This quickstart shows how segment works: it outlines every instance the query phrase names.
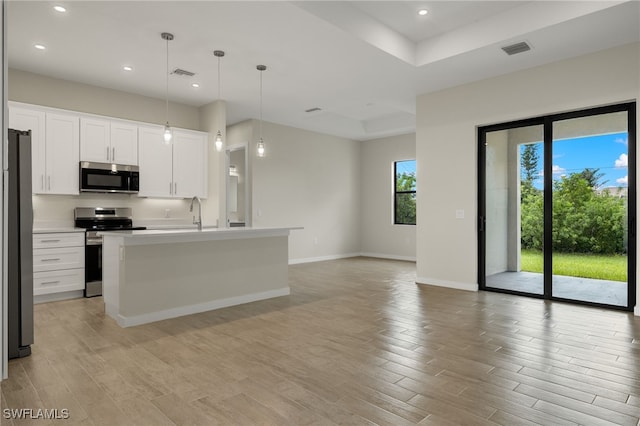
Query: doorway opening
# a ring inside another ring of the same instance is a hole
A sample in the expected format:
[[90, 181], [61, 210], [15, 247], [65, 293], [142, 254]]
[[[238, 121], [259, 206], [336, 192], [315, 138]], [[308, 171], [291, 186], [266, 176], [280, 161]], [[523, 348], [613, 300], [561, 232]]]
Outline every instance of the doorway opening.
[[635, 279], [635, 218], [636, 208], [635, 185], [635, 102], [483, 127], [478, 132], [479, 148], [479, 273], [478, 280], [481, 289], [632, 310], [635, 303], [636, 284]]
[[251, 216], [246, 213], [251, 211], [249, 204], [250, 197], [249, 174], [247, 148], [247, 144], [229, 146], [226, 150], [226, 170], [225, 174], [226, 190], [226, 227], [247, 227], [251, 226]]

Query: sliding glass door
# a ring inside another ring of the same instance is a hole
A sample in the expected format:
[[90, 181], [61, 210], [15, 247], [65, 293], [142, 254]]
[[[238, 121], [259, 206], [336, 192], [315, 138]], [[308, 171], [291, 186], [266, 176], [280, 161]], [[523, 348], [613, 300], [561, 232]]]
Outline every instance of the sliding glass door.
[[628, 306], [628, 274], [629, 172], [628, 119], [626, 111], [608, 113], [554, 121], [552, 148], [553, 153], [552, 246], [552, 293], [554, 297], [624, 307]]
[[[542, 172], [543, 134], [543, 124], [532, 125], [493, 130], [485, 133], [485, 163], [486, 167], [484, 231], [485, 237], [485, 274], [487, 287], [540, 295], [544, 295], [544, 284], [542, 271], [543, 261], [543, 196], [544, 192]], [[526, 236], [521, 232], [525, 221]]]
[[635, 104], [630, 103], [479, 128], [479, 221], [478, 225], [479, 265], [478, 281], [481, 289], [628, 309], [632, 309], [635, 301]]

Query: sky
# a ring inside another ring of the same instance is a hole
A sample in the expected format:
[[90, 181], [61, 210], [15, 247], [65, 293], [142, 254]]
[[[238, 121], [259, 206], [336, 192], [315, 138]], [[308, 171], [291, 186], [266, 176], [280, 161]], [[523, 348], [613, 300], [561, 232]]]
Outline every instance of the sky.
[[[599, 169], [599, 173], [604, 173], [604, 177], [600, 181], [602, 187], [628, 187], [628, 136], [626, 132], [608, 134], [568, 139], [554, 141], [552, 147], [554, 180], [559, 179], [572, 173], [578, 173], [586, 168]], [[540, 190], [543, 186], [542, 159], [543, 143], [537, 144], [539, 156], [539, 178], [533, 183]]]
[[[416, 160], [407, 160], [405, 161], [397, 161], [396, 164], [396, 171], [397, 175], [401, 175], [404, 173], [410, 174], [411, 173], [416, 174]], [[412, 189], [416, 189], [415, 187]]]

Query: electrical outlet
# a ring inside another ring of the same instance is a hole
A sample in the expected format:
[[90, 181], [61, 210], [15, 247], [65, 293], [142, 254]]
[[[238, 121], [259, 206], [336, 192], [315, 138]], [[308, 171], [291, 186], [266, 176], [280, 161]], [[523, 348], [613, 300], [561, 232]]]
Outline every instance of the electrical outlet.
[[165, 209], [164, 212], [164, 217], [166, 218], [170, 218], [170, 214], [171, 210], [169, 209]]
[[314, 237], [314, 245], [318, 245], [318, 237]]
[[456, 219], [464, 219], [465, 215], [465, 211], [461, 209], [459, 209], [455, 211], [455, 215]]

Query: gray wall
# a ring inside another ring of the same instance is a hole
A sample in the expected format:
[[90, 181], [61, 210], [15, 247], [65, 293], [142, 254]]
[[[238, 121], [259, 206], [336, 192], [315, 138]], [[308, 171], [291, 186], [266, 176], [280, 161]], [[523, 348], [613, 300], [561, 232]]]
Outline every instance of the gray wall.
[[[422, 196], [418, 198], [417, 253], [417, 270], [419, 282], [471, 290], [477, 290], [477, 236], [476, 223], [477, 201], [477, 126], [633, 100], [640, 98], [640, 45], [635, 43], [445, 90], [419, 96], [417, 100], [417, 125], [416, 148], [419, 167], [418, 184]], [[456, 219], [456, 210], [465, 210], [465, 219]], [[435, 186], [434, 182], [446, 182]]]
[[249, 120], [229, 128], [228, 132], [230, 143], [241, 143], [249, 141], [250, 166], [252, 174], [251, 208], [254, 227], [301, 226], [305, 229], [291, 232], [289, 252], [292, 263], [336, 258], [360, 254], [360, 142], [267, 122], [263, 122], [263, 136], [266, 147], [266, 158], [255, 157], [256, 142], [259, 137], [258, 120]]
[[[416, 226], [410, 225], [393, 225], [393, 165], [395, 161], [412, 160], [416, 158], [415, 133], [404, 135], [377, 139], [362, 142], [361, 149], [361, 218], [360, 222], [361, 242], [361, 253], [370, 256], [381, 257], [415, 261], [416, 253]], [[420, 187], [416, 197], [421, 197]]]
[[[14, 101], [114, 117], [164, 125], [166, 120], [165, 100], [138, 95], [65, 80], [57, 79], [15, 69], [9, 69], [8, 78], [9, 87], [8, 92], [9, 100]], [[172, 126], [195, 130], [200, 130], [199, 111], [197, 107], [170, 102], [170, 122]]]

